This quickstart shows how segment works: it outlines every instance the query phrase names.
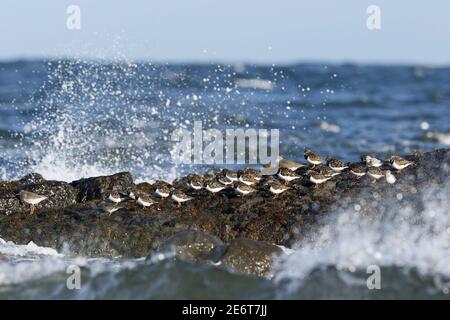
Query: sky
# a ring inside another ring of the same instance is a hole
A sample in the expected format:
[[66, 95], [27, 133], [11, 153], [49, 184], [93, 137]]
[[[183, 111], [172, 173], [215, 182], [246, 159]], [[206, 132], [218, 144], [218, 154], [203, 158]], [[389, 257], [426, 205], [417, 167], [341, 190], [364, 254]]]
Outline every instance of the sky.
[[[329, 62], [426, 64], [450, 65], [450, 0], [423, 1], [389, 0], [344, 0], [338, 1], [326, 0], [270, 0], [130, 0], [126, 1], [94, 0], [0, 0], [0, 60], [11, 60], [29, 58], [69, 56], [95, 58], [145, 60], [157, 62], [243, 62], [262, 63]], [[66, 25], [69, 15], [66, 11], [69, 5], [79, 5], [81, 21], [79, 30], [69, 30]], [[377, 5], [380, 9], [380, 30], [369, 30], [365, 24], [370, 15], [366, 12], [368, 5]]]

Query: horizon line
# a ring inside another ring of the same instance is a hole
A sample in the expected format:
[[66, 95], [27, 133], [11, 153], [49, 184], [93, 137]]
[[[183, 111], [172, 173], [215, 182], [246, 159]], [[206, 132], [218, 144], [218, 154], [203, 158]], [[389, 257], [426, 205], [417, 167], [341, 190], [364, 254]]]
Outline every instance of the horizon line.
[[263, 61], [259, 59], [252, 61], [249, 59], [218, 59], [214, 60], [202, 59], [165, 59], [145, 57], [136, 57], [132, 58], [126, 57], [116, 57], [74, 56], [58, 56], [54, 55], [42, 56], [37, 55], [31, 56], [24, 55], [15, 57], [0, 57], [0, 64], [19, 62], [53, 61], [72, 60], [83, 62], [99, 62], [106, 63], [123, 62], [143, 64], [148, 63], [158, 65], [215, 65], [239, 65], [237, 64], [260, 66], [289, 66], [305, 64], [312, 65], [352, 65], [375, 66], [388, 66], [417, 67], [450, 68], [450, 62], [431, 62], [409, 61], [398, 61], [394, 60], [386, 61], [381, 60], [349, 59], [302, 58], [279, 61]]

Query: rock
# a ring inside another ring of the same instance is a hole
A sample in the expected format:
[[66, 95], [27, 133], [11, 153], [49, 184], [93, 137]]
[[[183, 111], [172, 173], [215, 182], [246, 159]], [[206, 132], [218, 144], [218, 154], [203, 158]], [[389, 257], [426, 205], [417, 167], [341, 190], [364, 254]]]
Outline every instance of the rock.
[[174, 251], [176, 257], [181, 257], [193, 262], [217, 261], [220, 257], [225, 248], [223, 242], [217, 237], [204, 232], [193, 230], [186, 230], [177, 233], [164, 242], [159, 251], [162, 252]]
[[283, 250], [277, 246], [265, 242], [246, 239], [236, 239], [230, 243], [220, 261], [223, 266], [228, 267], [242, 273], [253, 274], [260, 276], [269, 276], [271, 273], [273, 258], [282, 254], [283, 254]]
[[[178, 209], [171, 198], [163, 199], [155, 197], [156, 204], [144, 210], [132, 202], [120, 203], [123, 208], [109, 216], [99, 209], [99, 203], [113, 189], [124, 192], [132, 190], [152, 194], [156, 184], [143, 183], [135, 186], [130, 173], [120, 173], [112, 176], [83, 179], [70, 184], [53, 181], [42, 181], [35, 175], [16, 181], [0, 182], [0, 234], [3, 239], [13, 241], [18, 244], [27, 244], [30, 240], [40, 246], [51, 247], [59, 250], [66, 244], [74, 254], [104, 256], [143, 257], [150, 251], [160, 249], [168, 238], [182, 231], [195, 229], [202, 234], [186, 233], [172, 239], [184, 254], [200, 261], [209, 259], [207, 243], [216, 243], [202, 233], [217, 237], [226, 243], [232, 243], [235, 239], [244, 238], [288, 247], [314, 234], [320, 226], [325, 216], [342, 208], [359, 208], [358, 214], [377, 216], [386, 211], [390, 203], [400, 201], [395, 197], [401, 192], [403, 201], [414, 205], [417, 211], [424, 207], [422, 194], [432, 187], [441, 188], [448, 184], [450, 173], [450, 148], [419, 154], [409, 156], [416, 164], [396, 174], [397, 182], [392, 186], [382, 179], [375, 183], [367, 176], [357, 181], [351, 174], [344, 173], [334, 178], [317, 189], [313, 189], [307, 178], [301, 178], [291, 183], [291, 188], [274, 200], [267, 188], [257, 186], [258, 192], [238, 198], [231, 189], [215, 196], [204, 190], [197, 191], [185, 190], [196, 199], [185, 203]], [[28, 216], [28, 206], [22, 206], [15, 194], [21, 188], [51, 196], [51, 200], [41, 203], [35, 216]], [[265, 267], [252, 269], [248, 272], [265, 273], [269, 269], [268, 255], [250, 255], [248, 263], [252, 263], [251, 257], [257, 257]], [[182, 177], [172, 184], [183, 189], [187, 180]], [[236, 258], [238, 262], [228, 262], [245, 271], [245, 265]], [[184, 245], [191, 242], [204, 246], [185, 249]], [[228, 252], [229, 261], [235, 261], [231, 258], [234, 244]]]
[[22, 185], [35, 184], [44, 182], [46, 180], [40, 174], [36, 173], [32, 173], [27, 175], [18, 181]]
[[101, 199], [108, 196], [110, 191], [114, 190], [126, 194], [130, 191], [133, 191], [135, 187], [133, 181], [132, 175], [128, 172], [122, 172], [109, 176], [103, 176], [84, 179], [78, 180], [71, 183], [74, 188], [78, 190], [78, 194], [77, 198], [78, 202], [84, 202], [96, 199]]

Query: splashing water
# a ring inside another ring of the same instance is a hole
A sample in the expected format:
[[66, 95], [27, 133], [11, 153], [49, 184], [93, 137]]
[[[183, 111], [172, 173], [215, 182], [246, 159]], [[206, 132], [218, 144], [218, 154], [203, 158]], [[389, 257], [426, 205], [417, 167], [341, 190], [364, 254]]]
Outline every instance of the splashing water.
[[[366, 287], [365, 279], [369, 276], [364, 274], [369, 266], [376, 265], [382, 269], [398, 268], [402, 270], [413, 269], [420, 276], [432, 276], [436, 286], [444, 293], [448, 293], [450, 284], [450, 217], [448, 213], [450, 208], [450, 200], [448, 196], [450, 188], [447, 186], [437, 190], [430, 190], [423, 197], [423, 209], [419, 210], [407, 204], [391, 201], [386, 212], [379, 212], [379, 216], [374, 218], [361, 214], [354, 208], [341, 209], [325, 219], [325, 225], [310, 240], [297, 245], [295, 253], [277, 262], [275, 282], [281, 283], [288, 281], [287, 290], [298, 291], [317, 269], [329, 267], [335, 268], [338, 273], [344, 274], [358, 271], [362, 272], [363, 276], [357, 279], [358, 286]], [[382, 272], [382, 283], [387, 287], [391, 287], [399, 281], [389, 276], [384, 281]]]
[[140, 176], [159, 174], [157, 166], [146, 167], [146, 158], [152, 157], [156, 158], [163, 153], [158, 147], [159, 112], [142, 101], [151, 98], [152, 85], [137, 87], [134, 82], [141, 82], [145, 84], [148, 79], [136, 76], [137, 65], [123, 62], [110, 65], [94, 63], [67, 61], [61, 61], [54, 63], [49, 63], [49, 78], [33, 103], [38, 106], [35, 118], [25, 127], [30, 128], [32, 148], [28, 157], [37, 160], [32, 169], [51, 179], [70, 180], [83, 177], [114, 173], [120, 171], [128, 170], [127, 164], [133, 163], [135, 168], [141, 171]]
[[[93, 61], [71, 60], [0, 63], [0, 137], [4, 152], [1, 156], [8, 164], [2, 176], [8, 179], [18, 178], [33, 171], [38, 171], [48, 178], [67, 181], [88, 176], [113, 173], [124, 170], [132, 172], [137, 181], [161, 178], [169, 181], [181, 174], [194, 171], [201, 172], [209, 167], [200, 165], [176, 165], [170, 156], [174, 146], [169, 137], [175, 129], [193, 129], [194, 121], [201, 121], [204, 129], [226, 129], [247, 128], [280, 130], [280, 153], [286, 157], [301, 159], [303, 147], [308, 146], [322, 154], [331, 154], [344, 160], [357, 160], [362, 152], [382, 157], [394, 152], [405, 153], [415, 149], [428, 150], [445, 145], [445, 139], [427, 138], [430, 131], [437, 136], [448, 133], [448, 86], [448, 70], [444, 68], [431, 68], [426, 78], [414, 78], [413, 67], [373, 67], [369, 66], [304, 64], [284, 66], [225, 65], [221, 64], [183, 65], [137, 63], [117, 59], [113, 61]], [[426, 128], [420, 125], [427, 122]]]

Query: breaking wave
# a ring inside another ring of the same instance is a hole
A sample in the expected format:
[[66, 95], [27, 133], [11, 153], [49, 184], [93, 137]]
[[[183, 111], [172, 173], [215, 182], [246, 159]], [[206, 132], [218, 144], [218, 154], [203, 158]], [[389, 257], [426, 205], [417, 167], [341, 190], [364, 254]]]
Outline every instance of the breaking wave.
[[[369, 266], [380, 266], [382, 288], [400, 288], [402, 282], [415, 281], [413, 276], [407, 277], [410, 272], [420, 279], [430, 278], [428, 285], [435, 291], [448, 295], [450, 286], [450, 201], [449, 197], [450, 187], [437, 189], [431, 188], [423, 197], [421, 206], [414, 205], [403, 199], [401, 193], [394, 195], [392, 199], [379, 199], [388, 210], [380, 210], [375, 217], [363, 214], [360, 208], [369, 202], [363, 201], [353, 207], [338, 210], [325, 219], [323, 227], [308, 240], [294, 246], [295, 253], [277, 261], [275, 281], [280, 284], [287, 283], [286, 290], [295, 292], [304, 286], [318, 270], [334, 269], [337, 275], [349, 281], [344, 283], [368, 291], [365, 285]], [[417, 290], [426, 296], [426, 286]]]

